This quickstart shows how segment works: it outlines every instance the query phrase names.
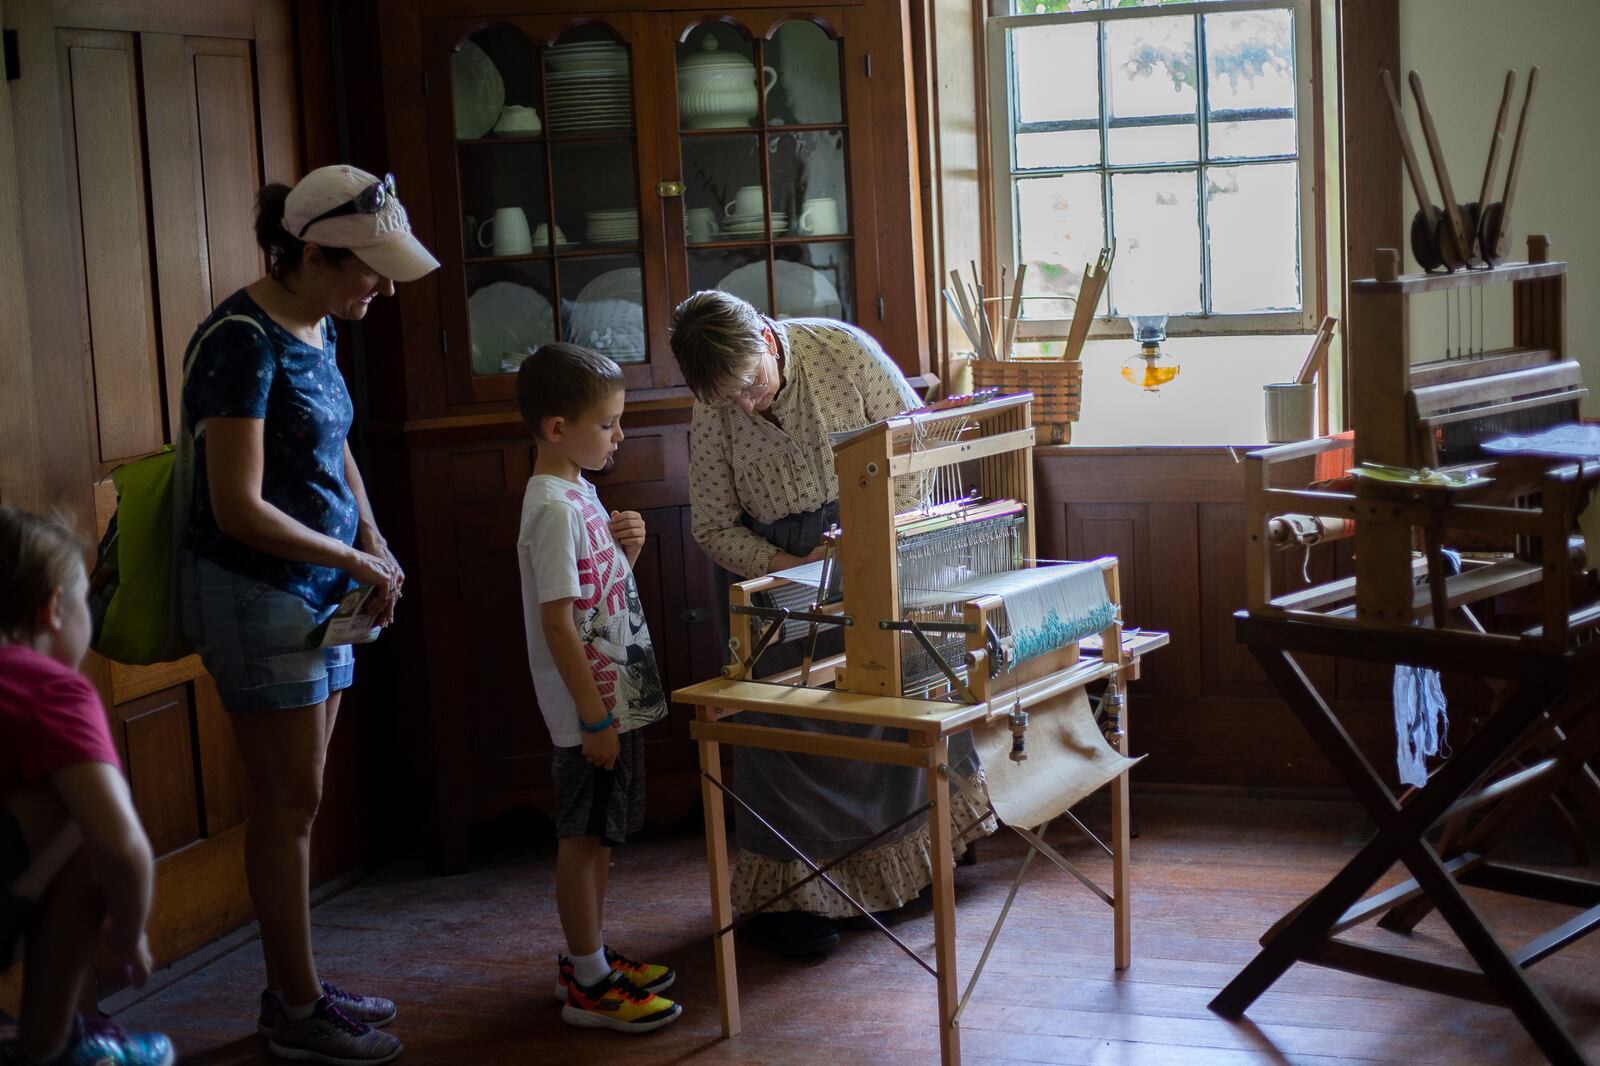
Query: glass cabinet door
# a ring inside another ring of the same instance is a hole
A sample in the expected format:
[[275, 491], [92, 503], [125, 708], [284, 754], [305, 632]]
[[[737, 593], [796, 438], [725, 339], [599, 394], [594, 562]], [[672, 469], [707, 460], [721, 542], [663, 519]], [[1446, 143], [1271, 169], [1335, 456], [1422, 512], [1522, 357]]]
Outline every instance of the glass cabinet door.
[[681, 223], [686, 257], [681, 294], [713, 288], [735, 293], [774, 318], [824, 317], [855, 321], [857, 296], [849, 134], [842, 68], [844, 50], [838, 17], [741, 13], [671, 23], [678, 127], [678, 166], [683, 186]]
[[539, 344], [562, 338], [604, 352], [622, 365], [630, 389], [652, 385], [646, 317], [646, 283], [635, 104], [638, 74], [630, 18], [572, 24], [537, 19], [462, 26], [452, 19], [434, 27], [431, 72], [446, 88], [430, 91], [430, 125], [446, 124], [452, 136], [432, 137], [438, 201], [441, 280], [449, 390], [454, 402], [507, 399], [514, 395], [514, 371]]

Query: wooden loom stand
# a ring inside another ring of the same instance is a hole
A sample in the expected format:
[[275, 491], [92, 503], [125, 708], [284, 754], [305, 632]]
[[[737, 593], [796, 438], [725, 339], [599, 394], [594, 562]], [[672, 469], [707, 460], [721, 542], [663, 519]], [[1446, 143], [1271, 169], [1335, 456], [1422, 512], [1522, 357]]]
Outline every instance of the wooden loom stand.
[[[1166, 643], [1166, 634], [1142, 634], [1130, 649], [1123, 646], [1120, 621], [1102, 631], [1099, 659], [1080, 659], [1077, 645], [1023, 665], [1027, 672], [990, 682], [981, 636], [969, 674], [979, 702], [959, 703], [901, 697], [900, 631], [880, 629], [878, 620], [900, 620], [893, 477], [977, 459], [981, 496], [1033, 503], [1031, 397], [1023, 393], [969, 409], [889, 419], [835, 448], [843, 533], [838, 552], [844, 591], [842, 610], [854, 623], [845, 629], [845, 654], [813, 665], [809, 684], [837, 683], [833, 690], [797, 686], [798, 669], [741, 682], [732, 666], [723, 678], [677, 690], [674, 699], [697, 708], [691, 730], [700, 750], [713, 928], [723, 930], [733, 922], [724, 798], [721, 787], [721, 745], [752, 746], [922, 768], [927, 771], [941, 1061], [949, 1066], [960, 1063], [950, 787], [940, 768], [947, 767], [949, 736], [1006, 714], [1016, 702], [1037, 707], [1119, 673], [1125, 683], [1138, 677], [1139, 656]], [[1126, 772], [1112, 782], [1114, 965], [1124, 969], [1131, 961], [1128, 784]], [[720, 720], [744, 710], [904, 729], [905, 743], [812, 733]], [[722, 1034], [730, 1038], [741, 1030], [732, 932], [713, 937]], [[956, 440], [911, 447], [917, 424], [955, 421], [965, 417], [976, 427]], [[729, 641], [736, 655], [747, 655], [755, 637], [749, 615], [732, 614]], [[770, 576], [734, 584], [730, 602], [741, 603], [782, 581]], [[1098, 559], [1112, 602], [1120, 602], [1116, 559]], [[1004, 606], [997, 596], [967, 604], [968, 618], [981, 617]], [[1025, 511], [1024, 546], [1030, 563], [1035, 556], [1032, 516]]]
[[[1572, 608], [1569, 540], [1585, 490], [1600, 486], [1600, 471], [1557, 461], [1475, 463], [1493, 479], [1457, 489], [1360, 481], [1354, 494], [1274, 488], [1272, 466], [1310, 457], [1339, 443], [1323, 439], [1252, 452], [1247, 465], [1249, 610], [1236, 615], [1236, 631], [1371, 818], [1377, 833], [1331, 881], [1266, 932], [1258, 955], [1210, 1003], [1224, 1017], [1238, 1017], [1291, 966], [1301, 961], [1509, 1007], [1551, 1062], [1582, 1063], [1582, 1053], [1545, 996], [1524, 977], [1524, 969], [1600, 927], [1600, 883], [1501, 865], [1491, 857], [1559, 787], [1592, 787], [1587, 765], [1600, 750], [1600, 643], [1573, 646], [1572, 635], [1600, 625], [1600, 603]], [[1564, 264], [1548, 261], [1548, 239], [1530, 236], [1530, 262], [1445, 275], [1398, 275], [1398, 252], [1379, 250], [1376, 278], [1354, 282], [1351, 344], [1356, 460], [1412, 467], [1437, 459], [1433, 430], [1451, 422], [1554, 405], [1573, 413], [1583, 394], [1563, 356]], [[1316, 654], [1458, 672], [1506, 681], [1490, 713], [1402, 804], [1360, 751], [1292, 656]], [[1471, 358], [1412, 364], [1408, 347], [1407, 298], [1413, 294], [1498, 283], [1513, 285], [1513, 347]], [[1356, 576], [1274, 597], [1265, 527], [1274, 516], [1293, 513], [1356, 519]], [[1501, 944], [1460, 889], [1462, 884], [1587, 908], [1582, 914], [1511, 951]], [[1479, 969], [1420, 959], [1402, 950], [1341, 939], [1339, 933], [1374, 918], [1392, 932], [1407, 933], [1437, 908]], [[1542, 623], [1519, 633], [1488, 632], [1471, 615], [1459, 622], [1455, 610], [1513, 589], [1539, 587]], [[1450, 528], [1524, 538], [1518, 557], [1444, 575], [1441, 542]], [[1485, 813], [1474, 825], [1431, 844], [1427, 831], [1476, 810]], [[1367, 895], [1397, 861], [1412, 875], [1398, 885]], [[1424, 530], [1426, 570], [1412, 558], [1412, 528]], [[1536, 507], [1514, 506], [1537, 492]], [[1432, 629], [1412, 624], [1428, 616]]]

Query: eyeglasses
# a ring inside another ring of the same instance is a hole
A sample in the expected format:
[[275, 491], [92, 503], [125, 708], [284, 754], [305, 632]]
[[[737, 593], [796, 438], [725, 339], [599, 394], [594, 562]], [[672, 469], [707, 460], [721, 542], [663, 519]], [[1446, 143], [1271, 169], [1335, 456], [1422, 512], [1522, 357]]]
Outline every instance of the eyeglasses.
[[295, 236], [301, 240], [311, 226], [323, 220], [350, 214], [376, 214], [380, 212], [389, 198], [397, 195], [394, 175], [388, 172], [384, 178], [363, 189], [353, 198], [313, 218], [303, 225]]
[[760, 359], [756, 376], [744, 379], [738, 392], [732, 396], [722, 396], [716, 401], [718, 405], [731, 407], [736, 406], [742, 401], [756, 401], [765, 391], [770, 383], [766, 368], [767, 358], [764, 354]]

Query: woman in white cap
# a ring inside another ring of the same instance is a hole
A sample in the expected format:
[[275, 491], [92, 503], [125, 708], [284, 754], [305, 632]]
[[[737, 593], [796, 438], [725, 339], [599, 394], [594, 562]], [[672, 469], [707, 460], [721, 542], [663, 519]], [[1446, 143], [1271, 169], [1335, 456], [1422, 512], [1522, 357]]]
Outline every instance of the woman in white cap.
[[381, 599], [378, 624], [390, 622], [405, 576], [378, 529], [347, 439], [354, 410], [336, 361], [334, 317], [359, 321], [376, 295], [393, 295], [395, 282], [417, 280], [439, 264], [412, 234], [391, 175], [381, 179], [349, 166], [329, 166], [306, 175], [293, 189], [271, 183], [260, 192], [255, 234], [268, 262], [268, 274], [223, 300], [195, 334], [183, 389], [183, 412], [196, 434], [193, 506], [181, 567], [185, 629], [216, 683], [245, 765], [249, 801], [245, 851], [248, 888], [259, 920], [267, 974], [258, 1026], [274, 1054], [293, 1059], [345, 1064], [389, 1062], [402, 1052], [398, 1038], [378, 1030], [397, 1014], [392, 1001], [347, 993], [320, 979], [312, 956], [308, 897], [310, 832], [320, 798], [325, 757], [343, 689], [351, 685], [354, 660], [351, 645], [307, 648], [312, 633], [353, 586], [374, 586]]

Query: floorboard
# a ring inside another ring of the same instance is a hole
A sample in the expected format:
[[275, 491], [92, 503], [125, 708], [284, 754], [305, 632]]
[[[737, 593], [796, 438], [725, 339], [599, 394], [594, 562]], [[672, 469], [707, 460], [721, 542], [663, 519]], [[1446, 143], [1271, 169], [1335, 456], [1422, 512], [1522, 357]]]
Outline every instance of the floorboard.
[[[1509, 1012], [1304, 965], [1293, 967], [1238, 1023], [1219, 1019], [1205, 1004], [1254, 954], [1259, 934], [1351, 857], [1371, 829], [1353, 805], [1324, 801], [1223, 799], [1154, 794], [1136, 796], [1139, 837], [1134, 844], [1134, 964], [1121, 974], [1111, 970], [1110, 909], [1049, 864], [1036, 863], [962, 1021], [966, 1063], [1080, 1066], [1320, 1066], [1333, 1063], [1532, 1064], [1543, 1060]], [[553, 897], [553, 841], [538, 819], [511, 818], [479, 834], [472, 873], [437, 879], [404, 861], [365, 879], [313, 912], [320, 962], [330, 981], [396, 998], [408, 1064], [559, 1064], [592, 1062], [916, 1066], [938, 1061], [933, 982], [880, 936], [852, 931], [828, 958], [796, 963], [742, 945], [739, 951], [744, 1033], [726, 1042], [717, 1033], [702, 844], [693, 825], [658, 831], [615, 853], [608, 939], [629, 954], [675, 965], [685, 1018], [662, 1032], [634, 1039], [565, 1027], [550, 991], [560, 942]], [[252, 1027], [261, 971], [257, 946], [251, 941], [118, 1012], [120, 1025], [169, 1031], [189, 1065], [271, 1063]], [[983, 844], [978, 865], [957, 869], [959, 960], [963, 977], [973, 968], [1023, 852], [1021, 842], [1006, 833]], [[1541, 962], [1533, 971], [1593, 1060], [1600, 1062], [1600, 937]], [[1570, 909], [1469, 890], [1505, 944], [1515, 946], [1571, 915]], [[1554, 832], [1532, 836], [1513, 855], [1521, 862], [1597, 877], [1600, 868], [1563, 865], [1565, 844]], [[1466, 961], [1447, 926], [1435, 914], [1408, 939], [1429, 959]], [[1051, 838], [1091, 875], [1109, 882], [1109, 862], [1066, 829]], [[932, 918], [915, 908], [895, 929], [913, 948], [932, 953]], [[1346, 935], [1360, 943], [1394, 943], [1396, 936], [1367, 925]], [[1103, 831], [1107, 811], [1090, 803], [1085, 818]]]

